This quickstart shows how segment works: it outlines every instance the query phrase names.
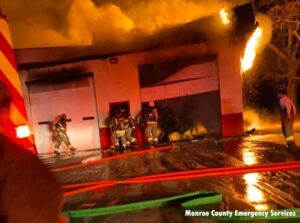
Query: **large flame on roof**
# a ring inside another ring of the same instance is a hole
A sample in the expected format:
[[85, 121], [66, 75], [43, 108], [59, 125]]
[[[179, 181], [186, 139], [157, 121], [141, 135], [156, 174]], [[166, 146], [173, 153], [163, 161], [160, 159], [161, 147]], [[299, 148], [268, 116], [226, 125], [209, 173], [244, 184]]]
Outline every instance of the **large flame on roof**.
[[223, 24], [226, 25], [230, 24], [231, 21], [230, 20], [229, 14], [223, 7], [219, 12], [219, 14], [221, 18]]
[[263, 35], [262, 29], [258, 26], [252, 35], [247, 43], [243, 58], [242, 58], [241, 62], [241, 66], [242, 72], [245, 72], [249, 70], [253, 65], [257, 53], [258, 47], [259, 49], [260, 42], [262, 39], [262, 33]]

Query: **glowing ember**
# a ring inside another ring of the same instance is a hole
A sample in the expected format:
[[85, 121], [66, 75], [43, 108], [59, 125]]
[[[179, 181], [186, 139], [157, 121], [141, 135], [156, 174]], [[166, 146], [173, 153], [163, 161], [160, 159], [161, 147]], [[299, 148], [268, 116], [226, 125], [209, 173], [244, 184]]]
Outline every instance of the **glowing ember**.
[[248, 70], [253, 66], [254, 60], [256, 56], [257, 51], [262, 35], [262, 29], [259, 27], [257, 27], [247, 43], [246, 48], [244, 54], [244, 56], [241, 61], [241, 66], [242, 72], [246, 72]]
[[230, 22], [229, 13], [223, 8], [222, 8], [219, 13], [220, 16], [224, 25], [226, 25], [230, 24]]

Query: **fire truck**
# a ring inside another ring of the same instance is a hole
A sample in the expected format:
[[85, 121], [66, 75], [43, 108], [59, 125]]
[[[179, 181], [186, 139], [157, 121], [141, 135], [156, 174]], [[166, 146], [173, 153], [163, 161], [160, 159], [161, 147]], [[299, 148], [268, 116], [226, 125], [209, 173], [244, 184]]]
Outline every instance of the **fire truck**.
[[36, 155], [36, 149], [33, 142], [34, 142], [33, 135], [31, 134], [31, 130], [26, 111], [19, 77], [12, 44], [7, 18], [2, 12], [0, 7], [0, 81], [5, 84], [9, 91], [12, 97], [12, 101], [10, 115], [6, 131], [9, 137], [13, 139], [16, 143], [20, 144], [27, 149]]

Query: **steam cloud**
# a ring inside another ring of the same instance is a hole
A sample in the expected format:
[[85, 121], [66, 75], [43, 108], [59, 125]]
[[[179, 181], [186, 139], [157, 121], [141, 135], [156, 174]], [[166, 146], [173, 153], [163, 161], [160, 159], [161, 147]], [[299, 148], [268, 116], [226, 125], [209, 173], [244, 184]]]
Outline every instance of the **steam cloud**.
[[1, 0], [1, 6], [4, 12], [8, 15], [10, 24], [12, 37], [15, 48], [45, 47], [52, 46], [81, 45], [87, 45], [94, 44], [104, 48], [114, 45], [123, 45], [142, 36], [152, 35], [163, 29], [190, 22], [196, 19], [216, 13], [224, 6], [230, 6], [232, 1], [226, 0], [143, 0], [136, 1], [132, 0], [116, 0], [112, 1], [104, 0], [61, 0], [57, 1], [49, 0], [41, 0], [37, 1], [25, 0]]
[[245, 107], [243, 112], [244, 122], [244, 126], [245, 130], [249, 130], [253, 128], [260, 130], [280, 129], [280, 117], [278, 113], [273, 114], [269, 112], [265, 111], [252, 109], [248, 107]]

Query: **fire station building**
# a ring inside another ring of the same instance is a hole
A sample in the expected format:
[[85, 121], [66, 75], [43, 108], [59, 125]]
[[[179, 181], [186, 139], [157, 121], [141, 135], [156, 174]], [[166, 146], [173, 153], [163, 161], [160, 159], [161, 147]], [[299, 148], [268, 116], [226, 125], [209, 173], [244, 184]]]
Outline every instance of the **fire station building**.
[[[212, 36], [219, 36], [212, 39], [208, 38], [195, 41], [181, 41], [181, 43], [147, 49], [133, 50], [123, 53], [102, 54], [93, 52], [92, 47], [64, 47], [14, 50], [16, 56], [27, 112], [32, 126], [38, 153], [52, 153], [54, 146], [49, 125], [56, 115], [65, 113], [69, 119], [68, 126], [68, 133], [72, 144], [80, 150], [109, 147], [110, 141], [110, 135], [108, 119], [111, 110], [117, 107], [125, 107], [130, 113], [132, 117], [136, 117], [141, 111], [143, 103], [153, 101], [180, 123], [202, 123], [209, 133], [219, 137], [228, 137], [241, 135], [243, 131], [242, 85], [240, 67], [240, 60], [244, 43], [237, 38], [233, 38], [234, 34], [223, 36], [209, 30]], [[179, 30], [180, 32], [189, 30]]]

